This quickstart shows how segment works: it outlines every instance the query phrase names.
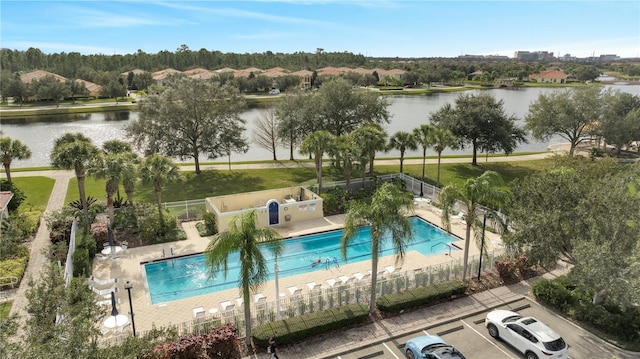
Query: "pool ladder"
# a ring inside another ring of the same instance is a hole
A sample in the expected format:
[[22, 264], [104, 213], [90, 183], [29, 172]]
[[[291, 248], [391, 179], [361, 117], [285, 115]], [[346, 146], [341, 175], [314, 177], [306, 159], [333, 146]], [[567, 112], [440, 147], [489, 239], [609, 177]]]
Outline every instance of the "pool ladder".
[[433, 249], [439, 245], [444, 245], [448, 247], [449, 251], [448, 255], [450, 256], [451, 254], [451, 245], [447, 244], [449, 243], [440, 242], [438, 243], [437, 243], [432, 246], [431, 247], [430, 251], [433, 252]]

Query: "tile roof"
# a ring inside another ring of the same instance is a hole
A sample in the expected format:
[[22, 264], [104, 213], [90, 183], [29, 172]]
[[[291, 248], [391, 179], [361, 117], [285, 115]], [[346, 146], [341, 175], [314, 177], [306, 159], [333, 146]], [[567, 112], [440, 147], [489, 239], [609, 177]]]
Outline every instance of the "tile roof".
[[36, 81], [48, 76], [52, 76], [57, 80], [61, 82], [65, 82], [67, 79], [64, 77], [57, 74], [42, 70], [37, 70], [28, 73], [22, 74], [20, 77], [22, 82], [25, 83], [30, 83], [35, 80]]
[[568, 76], [562, 71], [556, 70], [548, 70], [535, 74], [533, 74], [529, 75], [529, 78], [534, 79], [540, 78], [559, 79], [567, 79]]
[[9, 202], [13, 196], [13, 192], [9, 191], [0, 191], [0, 211], [4, 211], [6, 208]]

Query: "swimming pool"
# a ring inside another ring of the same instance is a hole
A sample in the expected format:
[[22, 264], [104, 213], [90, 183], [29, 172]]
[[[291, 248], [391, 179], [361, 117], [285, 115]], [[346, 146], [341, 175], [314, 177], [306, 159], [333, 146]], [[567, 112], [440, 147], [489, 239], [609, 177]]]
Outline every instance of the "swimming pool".
[[[230, 255], [228, 272], [226, 278], [222, 272], [216, 273], [210, 278], [203, 253], [143, 264], [143, 271], [146, 277], [152, 304], [160, 303], [234, 288], [238, 288], [239, 258], [238, 253]], [[370, 231], [368, 227], [362, 227], [351, 241], [347, 252], [348, 258], [343, 260], [340, 253], [340, 241], [343, 230], [336, 230], [286, 239], [282, 255], [278, 257], [279, 277], [281, 278], [325, 269], [325, 262], [328, 257], [332, 261], [334, 257], [338, 259], [340, 265], [354, 263], [371, 259]], [[426, 256], [445, 253], [450, 250], [447, 244], [460, 239], [417, 217], [411, 217], [410, 221], [414, 232], [414, 241], [407, 247], [407, 251], [415, 250]], [[384, 242], [380, 257], [395, 254], [390, 238]], [[268, 269], [274, 270], [274, 258], [270, 251], [265, 250], [264, 255], [268, 262]], [[311, 266], [319, 258], [323, 262], [319, 265]], [[268, 280], [274, 279], [272, 272]]]

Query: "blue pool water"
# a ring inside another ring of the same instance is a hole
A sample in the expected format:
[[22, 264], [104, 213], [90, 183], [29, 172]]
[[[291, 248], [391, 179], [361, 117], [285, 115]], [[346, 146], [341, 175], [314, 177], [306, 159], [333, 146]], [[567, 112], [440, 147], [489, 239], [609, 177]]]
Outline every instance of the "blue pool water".
[[[239, 271], [238, 254], [234, 252], [229, 259], [229, 266], [226, 279], [224, 273], [220, 272], [210, 276], [203, 253], [144, 264], [144, 268], [151, 297], [152, 304], [160, 303], [239, 287], [238, 276]], [[368, 227], [362, 227], [351, 240], [347, 253], [348, 258], [344, 260], [340, 253], [340, 241], [343, 230], [336, 230], [286, 239], [283, 254], [278, 257], [279, 277], [281, 278], [325, 269], [325, 258], [337, 258], [340, 265], [354, 263], [371, 259], [370, 231]], [[426, 256], [449, 252], [447, 244], [459, 239], [417, 217], [411, 217], [414, 239], [408, 247], [407, 251], [415, 250]], [[380, 257], [394, 254], [391, 239], [386, 239]], [[268, 268], [272, 271], [269, 280], [273, 280], [274, 258], [270, 251], [264, 250], [264, 255], [268, 262]], [[321, 265], [311, 266], [319, 257], [322, 261]]]

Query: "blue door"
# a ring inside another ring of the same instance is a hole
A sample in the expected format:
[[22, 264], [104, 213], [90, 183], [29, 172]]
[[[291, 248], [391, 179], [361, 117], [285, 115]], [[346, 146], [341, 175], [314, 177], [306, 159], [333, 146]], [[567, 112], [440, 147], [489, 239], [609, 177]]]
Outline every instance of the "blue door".
[[271, 201], [270, 201], [268, 205], [269, 225], [275, 225], [279, 224], [279, 204], [277, 201], [273, 200]]

